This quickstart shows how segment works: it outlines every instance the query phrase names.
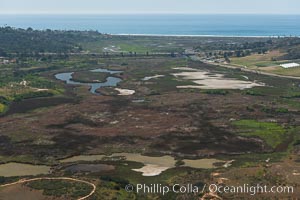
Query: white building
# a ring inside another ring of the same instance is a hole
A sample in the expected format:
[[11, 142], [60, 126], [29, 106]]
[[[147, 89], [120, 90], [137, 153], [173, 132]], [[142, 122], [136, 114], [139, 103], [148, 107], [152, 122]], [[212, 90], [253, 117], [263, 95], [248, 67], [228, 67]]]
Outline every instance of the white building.
[[284, 64], [279, 65], [284, 68], [288, 68], [299, 67], [300, 65], [297, 63], [288, 63]]

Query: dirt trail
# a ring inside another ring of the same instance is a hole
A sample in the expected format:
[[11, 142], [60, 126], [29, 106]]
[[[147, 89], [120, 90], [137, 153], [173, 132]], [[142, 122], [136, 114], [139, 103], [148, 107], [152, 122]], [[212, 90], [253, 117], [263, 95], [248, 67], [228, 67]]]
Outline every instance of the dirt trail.
[[87, 195], [83, 197], [81, 197], [77, 200], [84, 200], [88, 198], [94, 194], [96, 189], [96, 185], [90, 182], [78, 179], [66, 177], [42, 177], [40, 178], [24, 179], [20, 179], [20, 180], [15, 182], [2, 185], [0, 185], [0, 189], [2, 187], [6, 187], [18, 184], [26, 183], [41, 180], [65, 180], [77, 182], [84, 183], [89, 185], [93, 187], [93, 190]]

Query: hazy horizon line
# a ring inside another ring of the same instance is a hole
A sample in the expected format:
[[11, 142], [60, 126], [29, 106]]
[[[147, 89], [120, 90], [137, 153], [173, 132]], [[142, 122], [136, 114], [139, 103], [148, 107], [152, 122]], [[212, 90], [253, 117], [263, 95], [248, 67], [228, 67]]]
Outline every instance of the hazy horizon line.
[[138, 12], [134, 13], [130, 12], [122, 12], [124, 13], [117, 12], [97, 13], [91, 13], [69, 12], [56, 12], [58, 13], [50, 12], [29, 12], [19, 13], [9, 12], [5, 13], [1, 12], [0, 15], [300, 15], [300, 13], [249, 13], [251, 12], [247, 13], [195, 13], [175, 12]]

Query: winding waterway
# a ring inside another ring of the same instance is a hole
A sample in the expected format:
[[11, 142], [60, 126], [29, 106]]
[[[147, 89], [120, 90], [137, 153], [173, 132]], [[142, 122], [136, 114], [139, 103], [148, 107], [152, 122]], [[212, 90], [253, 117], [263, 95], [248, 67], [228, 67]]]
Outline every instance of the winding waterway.
[[[94, 94], [99, 94], [96, 90], [102, 87], [113, 87], [117, 86], [118, 83], [122, 81], [122, 79], [114, 77], [108, 77], [106, 80], [106, 82], [98, 83], [84, 83], [72, 80], [72, 76], [74, 72], [65, 72], [63, 73], [59, 73], [55, 75], [55, 78], [62, 81], [66, 82], [66, 84], [77, 85], [86, 85], [90, 87], [89, 91]], [[115, 74], [123, 72], [121, 71], [116, 71], [105, 69], [100, 68], [98, 69], [90, 70], [91, 72], [100, 73], [98, 72], [106, 73]]]

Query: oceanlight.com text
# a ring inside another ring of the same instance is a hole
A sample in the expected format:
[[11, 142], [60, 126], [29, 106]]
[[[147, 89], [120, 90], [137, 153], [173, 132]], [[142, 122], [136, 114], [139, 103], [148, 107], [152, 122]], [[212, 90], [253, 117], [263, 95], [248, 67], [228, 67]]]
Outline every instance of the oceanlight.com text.
[[180, 194], [199, 193], [206, 193], [206, 192], [222, 194], [226, 193], [239, 194], [248, 194], [252, 196], [257, 194], [268, 193], [272, 194], [281, 193], [291, 194], [295, 192], [293, 186], [271, 186], [256, 184], [258, 185], [253, 185], [245, 184], [237, 186], [232, 186], [213, 184], [205, 184], [201, 187], [191, 184], [181, 185], [183, 184], [175, 184], [170, 186], [159, 184], [139, 184], [133, 185], [129, 184], [124, 188], [128, 192], [133, 192], [147, 194], [160, 194], [165, 195], [171, 192]]

